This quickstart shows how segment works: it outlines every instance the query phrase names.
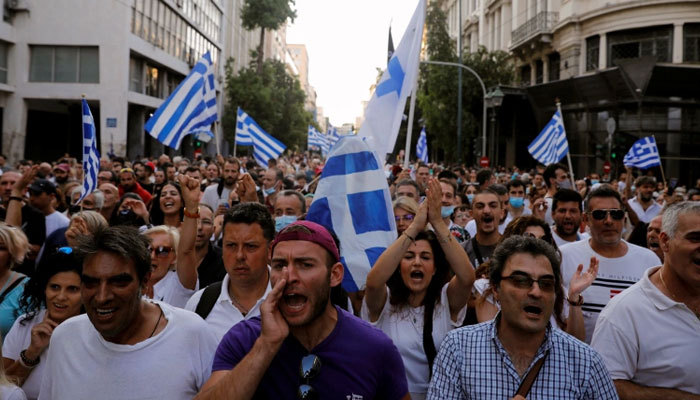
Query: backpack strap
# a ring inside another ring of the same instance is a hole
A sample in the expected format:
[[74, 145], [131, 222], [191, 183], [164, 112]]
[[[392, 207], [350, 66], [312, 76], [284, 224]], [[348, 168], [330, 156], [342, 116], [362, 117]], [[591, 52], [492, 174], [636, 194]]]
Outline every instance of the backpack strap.
[[7, 287], [5, 291], [4, 290], [0, 296], [0, 304], [5, 301], [6, 296], [26, 278], [26, 276], [21, 276], [13, 282]]
[[220, 281], [207, 286], [204, 290], [196, 307], [195, 312], [197, 314], [203, 319], [206, 319], [209, 314], [213, 308], [218, 298], [221, 293], [222, 287], [222, 281]]

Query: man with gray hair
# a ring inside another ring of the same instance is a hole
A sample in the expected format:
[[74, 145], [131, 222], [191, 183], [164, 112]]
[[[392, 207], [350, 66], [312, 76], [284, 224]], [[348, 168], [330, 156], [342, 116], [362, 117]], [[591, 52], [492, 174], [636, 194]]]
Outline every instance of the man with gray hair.
[[668, 207], [663, 215], [661, 232], [659, 236], [660, 246], [665, 254], [663, 265], [648, 269], [641, 280], [610, 301], [599, 317], [591, 345], [602, 355], [621, 399], [700, 399], [700, 369], [697, 364], [700, 359], [700, 338], [699, 332], [700, 316], [700, 202], [681, 202]]

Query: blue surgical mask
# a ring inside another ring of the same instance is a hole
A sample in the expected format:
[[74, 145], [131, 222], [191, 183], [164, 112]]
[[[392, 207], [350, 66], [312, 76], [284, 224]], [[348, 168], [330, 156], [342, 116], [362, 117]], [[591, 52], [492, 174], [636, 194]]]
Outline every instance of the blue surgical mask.
[[475, 194], [467, 194], [467, 198], [468, 198], [470, 204], [472, 203], [474, 198]]
[[460, 178], [457, 179], [457, 184], [460, 185], [462, 184], [462, 179]]
[[455, 206], [453, 205], [451, 206], [442, 206], [441, 209], [441, 214], [442, 218], [447, 218], [453, 213]]
[[597, 179], [591, 179], [591, 185], [595, 185], [599, 183], [599, 180]]
[[510, 205], [514, 208], [518, 209], [523, 207], [524, 203], [524, 198], [518, 197], [510, 197], [509, 199]]
[[561, 189], [570, 189], [572, 188], [570, 180], [566, 179], [568, 180], [566, 180], [559, 182], [558, 183], [558, 187]]
[[285, 215], [281, 216], [275, 217], [275, 226], [276, 232], [278, 232], [297, 220], [297, 217], [293, 215], [289, 216], [290, 215]]
[[265, 194], [268, 195], [274, 194], [275, 192], [276, 191], [274, 186], [268, 189], [264, 189]]

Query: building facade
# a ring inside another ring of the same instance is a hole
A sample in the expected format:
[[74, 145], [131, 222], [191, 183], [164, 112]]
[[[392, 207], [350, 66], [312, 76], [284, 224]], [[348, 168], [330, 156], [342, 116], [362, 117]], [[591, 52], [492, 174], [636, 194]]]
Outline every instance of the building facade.
[[[252, 60], [250, 51], [259, 45], [260, 29], [249, 31], [243, 29], [240, 14], [243, 0], [78, 0], [48, 1], [4, 0], [4, 17], [0, 25], [0, 124], [2, 128], [1, 152], [14, 161], [21, 159], [54, 160], [66, 154], [80, 159], [82, 142], [80, 100], [83, 94], [90, 105], [97, 126], [99, 149], [103, 156], [111, 153], [131, 158], [175, 152], [164, 147], [144, 131], [144, 123], [177, 86], [203, 54], [209, 51], [215, 64], [218, 84], [220, 116], [223, 108], [224, 63], [232, 57], [234, 72], [248, 66]], [[266, 32], [265, 57], [284, 61], [287, 55], [284, 27], [277, 32]], [[191, 155], [191, 140], [184, 140], [180, 152]], [[223, 153], [228, 148], [217, 123]], [[216, 152], [216, 142], [211, 141], [208, 151]]]
[[479, 46], [509, 52], [516, 67], [516, 87], [502, 87], [505, 97], [501, 108], [490, 111], [496, 114], [495, 137], [489, 147], [495, 162], [504, 165], [530, 165], [534, 162], [527, 153], [513, 150], [527, 146], [554, 113], [556, 98], [561, 102], [575, 174], [579, 176], [594, 170], [600, 171], [605, 160], [612, 163], [614, 172], [623, 172], [622, 159], [633, 142], [641, 137], [655, 135], [667, 177], [680, 177], [684, 183], [700, 176], [691, 166], [700, 164], [700, 2], [663, 0], [444, 0], [441, 5], [447, 14], [450, 34], [455, 38], [459, 31], [458, 1], [462, 3], [462, 40], [465, 51], [475, 50]]

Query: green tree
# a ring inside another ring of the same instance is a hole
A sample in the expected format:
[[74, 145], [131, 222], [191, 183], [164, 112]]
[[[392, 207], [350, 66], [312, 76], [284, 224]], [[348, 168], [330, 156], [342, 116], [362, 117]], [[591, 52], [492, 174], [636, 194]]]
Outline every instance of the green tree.
[[[456, 161], [457, 127], [457, 100], [458, 86], [457, 67], [429, 65], [421, 65], [417, 103], [420, 109], [429, 139], [429, 149], [434, 146], [444, 152], [444, 161]], [[462, 125], [463, 145], [461, 151], [468, 165], [476, 162], [471, 151], [473, 140], [481, 135], [483, 104], [483, 94], [480, 84], [472, 74], [465, 70], [463, 74], [463, 104]], [[500, 84], [508, 85], [514, 82], [515, 70], [508, 53], [501, 51], [490, 52], [480, 46], [475, 52], [463, 51], [463, 64], [474, 70], [483, 80], [487, 88]], [[455, 42], [448, 35], [446, 17], [437, 2], [432, 2], [426, 17], [427, 43], [427, 56], [430, 61], [457, 62]], [[415, 148], [416, 133], [411, 144]]]
[[278, 30], [288, 18], [292, 23], [296, 17], [296, 11], [291, 8], [295, 4], [294, 0], [245, 0], [242, 10], [241, 18], [243, 27], [248, 30], [252, 30], [256, 28], [260, 28], [260, 40], [257, 52], [257, 72], [262, 74], [262, 68], [264, 52], [264, 47], [265, 29]]
[[225, 136], [228, 141], [233, 143], [235, 136], [237, 106], [242, 108], [266, 131], [284, 143], [288, 149], [297, 150], [305, 148], [307, 128], [312, 121], [312, 115], [304, 109], [305, 95], [297, 78], [288, 73], [284, 64], [276, 60], [267, 60], [263, 62], [260, 75], [253, 63], [247, 68], [241, 69], [236, 75], [233, 69], [233, 59], [229, 59], [225, 66], [226, 80], [225, 93], [228, 105], [225, 110], [222, 120]]

